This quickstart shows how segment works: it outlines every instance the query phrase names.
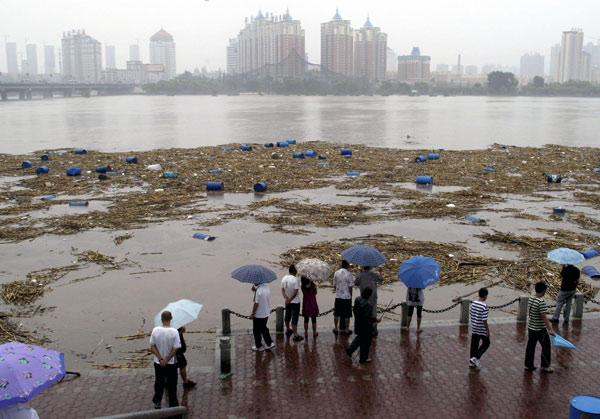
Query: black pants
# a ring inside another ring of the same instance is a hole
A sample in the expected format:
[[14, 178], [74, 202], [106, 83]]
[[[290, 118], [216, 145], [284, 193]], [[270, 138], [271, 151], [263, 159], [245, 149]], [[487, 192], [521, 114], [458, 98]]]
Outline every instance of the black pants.
[[360, 356], [359, 358], [360, 362], [365, 362], [369, 358], [369, 354], [372, 338], [372, 334], [367, 332], [368, 333], [362, 333], [357, 335], [354, 339], [351, 344], [347, 349], [348, 354], [351, 355], [360, 347]]
[[526, 349], [525, 362], [525, 367], [530, 368], [534, 367], [535, 350], [538, 342], [542, 345], [541, 364], [541, 368], [548, 368], [551, 363], [551, 349], [550, 338], [546, 328], [539, 331], [528, 330], [529, 337]]
[[[470, 358], [476, 357], [476, 359], [480, 359], [482, 355], [486, 352], [490, 345], [490, 340], [488, 336], [481, 335], [477, 334], [472, 334], [470, 353]], [[480, 344], [481, 341], [481, 346]]]
[[163, 367], [158, 364], [154, 363], [155, 375], [155, 382], [154, 387], [155, 393], [153, 399], [152, 398], [153, 403], [157, 404], [161, 402], [163, 396], [166, 379], [166, 382], [169, 400], [169, 407], [175, 407], [179, 406], [177, 395], [177, 387], [178, 369], [177, 364], [167, 364], [167, 366]]
[[415, 307], [416, 307], [417, 311], [417, 318], [422, 318], [422, 312], [423, 306], [407, 306], [408, 310], [407, 316], [410, 317], [412, 317], [414, 312]]
[[258, 318], [254, 317], [253, 320], [253, 333], [255, 341], [255, 346], [258, 348], [262, 347], [261, 336], [264, 340], [266, 345], [269, 346], [272, 342], [271, 336], [267, 327], [267, 323], [268, 317], [262, 318]]

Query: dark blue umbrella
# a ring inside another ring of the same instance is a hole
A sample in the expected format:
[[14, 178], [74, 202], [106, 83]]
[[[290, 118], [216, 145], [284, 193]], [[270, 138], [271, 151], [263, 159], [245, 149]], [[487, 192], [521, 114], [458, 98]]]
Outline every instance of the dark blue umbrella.
[[233, 271], [231, 277], [241, 282], [256, 284], [267, 283], [271, 282], [277, 279], [277, 275], [269, 269], [259, 265], [245, 265]]
[[379, 250], [367, 245], [357, 245], [343, 251], [342, 251], [341, 255], [343, 259], [350, 263], [365, 267], [375, 267], [386, 263], [386, 258]]
[[424, 288], [438, 281], [441, 270], [441, 266], [432, 257], [418, 256], [414, 256], [401, 264], [398, 274], [398, 276], [405, 285], [410, 288]]

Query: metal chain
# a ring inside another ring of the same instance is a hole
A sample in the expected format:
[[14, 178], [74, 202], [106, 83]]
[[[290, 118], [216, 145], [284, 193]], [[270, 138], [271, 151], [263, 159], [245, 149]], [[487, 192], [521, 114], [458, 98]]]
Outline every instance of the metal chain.
[[232, 314], [237, 317], [247, 319], [251, 319], [251, 317], [249, 316], [238, 313], [232, 310], [229, 310], [230, 314]]
[[334, 308], [331, 308], [331, 309], [321, 313], [315, 317], [321, 317], [333, 312], [334, 310]]
[[500, 305], [496, 306], [488, 306], [488, 309], [492, 310], [497, 309], [501, 309], [506, 307], [514, 303], [519, 301], [519, 298], [515, 298], [515, 299], [505, 304]]
[[460, 299], [459, 301], [452, 305], [444, 309], [438, 310], [428, 310], [424, 308], [422, 310], [428, 313], [442, 313], [448, 311], [461, 304], [461, 303]]
[[600, 305], [600, 302], [597, 301], [593, 299], [591, 299], [587, 300], [598, 305]]
[[390, 312], [397, 308], [397, 307], [401, 306], [402, 303], [399, 303], [397, 304], [382, 310], [378, 310], [378, 313], [383, 313]]

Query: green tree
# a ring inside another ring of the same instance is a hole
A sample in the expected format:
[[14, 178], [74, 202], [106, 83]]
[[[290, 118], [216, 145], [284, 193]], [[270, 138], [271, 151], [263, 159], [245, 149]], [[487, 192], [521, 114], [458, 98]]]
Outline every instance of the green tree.
[[537, 88], [543, 88], [545, 84], [545, 81], [543, 77], [539, 76], [535, 76], [533, 80], [534, 87]]
[[494, 71], [488, 74], [488, 88], [490, 93], [497, 94], [511, 94], [515, 93], [517, 88], [518, 82], [515, 78], [513, 73], [507, 72]]

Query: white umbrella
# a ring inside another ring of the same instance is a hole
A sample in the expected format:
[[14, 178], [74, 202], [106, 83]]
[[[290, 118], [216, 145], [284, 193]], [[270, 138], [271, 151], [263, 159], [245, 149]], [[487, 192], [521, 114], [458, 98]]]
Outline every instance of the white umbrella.
[[161, 315], [163, 311], [168, 311], [172, 313], [171, 327], [177, 329], [196, 319], [203, 305], [186, 299], [182, 299], [175, 302], [171, 302], [165, 307], [155, 316], [154, 321], [155, 326], [159, 326], [162, 325]]
[[304, 276], [314, 281], [325, 281], [332, 275], [333, 271], [329, 265], [325, 262], [319, 259], [313, 258], [302, 259], [302, 260], [296, 264], [297, 271], [300, 276]]

